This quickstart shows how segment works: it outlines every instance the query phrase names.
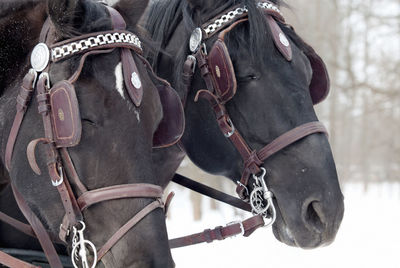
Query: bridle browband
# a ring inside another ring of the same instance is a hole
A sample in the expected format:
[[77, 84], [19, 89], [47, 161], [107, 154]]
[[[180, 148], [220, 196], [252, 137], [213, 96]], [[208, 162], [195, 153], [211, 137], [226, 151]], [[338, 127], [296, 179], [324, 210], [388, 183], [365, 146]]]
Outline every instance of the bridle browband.
[[[269, 190], [265, 181], [266, 171], [262, 166], [267, 159], [276, 153], [298, 141], [312, 134], [321, 133], [328, 134], [326, 129], [321, 122], [309, 122], [286, 132], [259, 150], [253, 150], [247, 143], [236, 128], [226, 109], [225, 104], [236, 94], [235, 74], [230, 62], [230, 57], [224, 42], [224, 36], [240, 23], [247, 21], [248, 11], [245, 6], [234, 6], [194, 30], [190, 38], [189, 47], [192, 53], [185, 61], [183, 71], [183, 82], [185, 90], [185, 98], [189, 92], [196, 67], [200, 69], [203, 80], [207, 86], [207, 90], [199, 90], [196, 95], [195, 103], [201, 98], [208, 100], [214, 112], [218, 125], [224, 136], [230, 140], [242, 157], [244, 167], [241, 178], [238, 182], [236, 191], [243, 203], [239, 200], [194, 181], [176, 173], [173, 181], [188, 188], [239, 208], [252, 212], [255, 216], [242, 222], [236, 222], [225, 227], [218, 227], [212, 230], [208, 229], [201, 233], [175, 239], [170, 243], [171, 247], [180, 247], [205, 242], [209, 242], [240, 234], [248, 236], [256, 229], [262, 226], [270, 226], [275, 222], [276, 212], [272, 199], [274, 195]], [[257, 7], [264, 12], [268, 22], [273, 31], [279, 29], [277, 36], [280, 43], [276, 45], [285, 58], [290, 62], [292, 56], [290, 46], [286, 37], [276, 24], [276, 20], [286, 25], [285, 21], [278, 7], [269, 1], [257, 2]], [[205, 42], [218, 33], [218, 37], [208, 55]], [[254, 180], [253, 190], [249, 193], [249, 183], [251, 176]], [[221, 90], [221, 85], [229, 87], [225, 90]], [[215, 59], [218, 55], [222, 53], [222, 57]], [[225, 78], [224, 71], [228, 74]], [[233, 77], [228, 76], [231, 72]], [[226, 81], [229, 78], [233, 81]]]
[[[62, 267], [60, 260], [51, 242], [62, 242], [68, 244], [68, 241], [72, 241], [72, 263], [77, 267], [76, 261], [80, 260], [83, 267], [94, 267], [97, 263], [126, 233], [149, 213], [158, 208], [165, 208], [162, 200], [163, 190], [160, 186], [144, 183], [117, 185], [89, 191], [80, 180], [66, 147], [70, 147], [79, 143], [80, 132], [73, 141], [65, 142], [58, 138], [57, 126], [51, 113], [53, 101], [51, 93], [55, 87], [61, 92], [66, 92], [68, 103], [73, 105], [76, 98], [73, 85], [80, 75], [85, 62], [88, 56], [109, 53], [117, 48], [121, 49], [121, 59], [123, 63], [124, 70], [137, 70], [131, 51], [135, 52], [147, 67], [150, 66], [141, 55], [142, 50], [139, 38], [131, 32], [125, 31], [126, 24], [121, 15], [114, 9], [107, 7], [112, 19], [114, 30], [89, 34], [70, 39], [59, 43], [52, 43], [54, 28], [48, 18], [43, 27], [40, 37], [40, 43], [34, 48], [31, 58], [32, 68], [24, 77], [20, 92], [17, 98], [17, 112], [10, 133], [6, 149], [6, 167], [10, 172], [13, 149], [26, 111], [30, 103], [31, 98], [36, 89], [39, 112], [42, 116], [45, 134], [44, 138], [37, 139], [29, 143], [27, 150], [28, 160], [35, 173], [41, 174], [35, 158], [35, 148], [40, 143], [45, 144], [48, 170], [52, 185], [58, 189], [65, 211], [65, 215], [61, 225], [58, 239], [50, 236], [40, 221], [31, 210], [13, 183], [11, 183], [16, 200], [21, 210], [32, 227], [19, 224], [23, 231], [38, 238], [47, 257], [51, 267]], [[93, 243], [84, 238], [85, 225], [82, 211], [95, 204], [105, 201], [126, 198], [149, 198], [154, 200], [134, 216], [124, 225], [97, 251]], [[52, 88], [50, 82], [48, 71], [50, 65], [74, 55], [82, 55], [76, 72], [67, 80], [59, 82]], [[135, 91], [131, 99], [138, 106], [141, 102], [141, 92]], [[3, 260], [4, 254], [0, 252], [0, 260], [6, 264], [15, 263], [11, 256]], [[81, 195], [77, 199], [69, 182], [72, 182]], [[10, 223], [14, 221], [1, 213], [0, 218]], [[90, 253], [94, 254], [90, 265], [87, 257]], [[137, 89], [142, 89], [136, 85], [137, 81], [132, 78], [132, 84]], [[60, 113], [60, 118], [64, 121], [64, 113]], [[71, 119], [81, 120], [80, 117]]]

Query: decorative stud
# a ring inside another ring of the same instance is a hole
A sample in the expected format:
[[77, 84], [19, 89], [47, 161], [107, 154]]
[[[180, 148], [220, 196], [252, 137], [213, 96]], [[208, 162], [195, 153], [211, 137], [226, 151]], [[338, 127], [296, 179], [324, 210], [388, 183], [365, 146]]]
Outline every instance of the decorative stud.
[[137, 89], [139, 89], [142, 85], [141, 81], [137, 73], [135, 72], [133, 72], [131, 76], [131, 82], [133, 86]]
[[283, 33], [279, 33], [279, 37], [280, 41], [285, 47], [289, 47], [289, 42], [285, 34]]

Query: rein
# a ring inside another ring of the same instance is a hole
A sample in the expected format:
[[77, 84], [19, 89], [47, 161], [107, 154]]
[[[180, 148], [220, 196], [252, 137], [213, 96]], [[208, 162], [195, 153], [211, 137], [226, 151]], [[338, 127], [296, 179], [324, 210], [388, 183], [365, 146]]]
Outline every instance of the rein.
[[[136, 106], [140, 105], [142, 98], [142, 88], [136, 65], [133, 59], [131, 51], [133, 51], [146, 63], [144, 58], [140, 56], [142, 50], [140, 41], [136, 35], [125, 30], [126, 25], [121, 15], [114, 9], [107, 7], [112, 19], [114, 30], [85, 35], [58, 43], [52, 43], [54, 30], [49, 19], [45, 22], [40, 37], [40, 43], [34, 48], [31, 58], [32, 69], [24, 77], [20, 92], [17, 98], [17, 112], [10, 133], [6, 149], [6, 167], [10, 171], [14, 145], [27, 108], [35, 90], [38, 103], [38, 111], [42, 115], [45, 137], [30, 142], [27, 149], [28, 160], [35, 173], [42, 174], [35, 159], [35, 148], [40, 143], [45, 144], [48, 170], [52, 185], [57, 188], [65, 210], [65, 215], [61, 225], [58, 238], [51, 237], [35, 214], [31, 210], [26, 202], [13, 183], [11, 183], [16, 200], [20, 208], [30, 225], [20, 223], [16, 226], [27, 234], [37, 236], [51, 267], [63, 267], [52, 242], [61, 242], [66, 244], [72, 240], [72, 252], [71, 257], [74, 267], [78, 267], [78, 260], [83, 267], [95, 267], [98, 262], [126, 233], [147, 215], [157, 208], [164, 208], [163, 198], [163, 189], [157, 185], [143, 183], [119, 185], [88, 191], [80, 179], [73, 164], [66, 147], [76, 146], [79, 142], [81, 126], [76, 122], [80, 122], [79, 109], [73, 85], [80, 75], [85, 62], [88, 56], [109, 53], [120, 47], [123, 67], [124, 72], [130, 72], [127, 88], [131, 98]], [[84, 235], [85, 225], [82, 211], [99, 202], [123, 198], [149, 198], [154, 200], [134, 216], [113, 235], [98, 251], [93, 243], [86, 239]], [[54, 64], [73, 55], [82, 54], [78, 69], [69, 79], [57, 83], [51, 88], [48, 72], [50, 64]], [[0, 263], [8, 265], [18, 265], [22, 262], [0, 251]], [[63, 125], [56, 120], [65, 121], [69, 113], [62, 109], [65, 103], [70, 107], [76, 107], [70, 110], [72, 125]], [[0, 212], [0, 219], [12, 224], [17, 221]], [[70, 180], [82, 194], [77, 198], [74, 194], [70, 184]], [[62, 136], [64, 129], [71, 130], [73, 134], [67, 139]], [[26, 262], [23, 267], [34, 267]], [[55, 107], [62, 107], [54, 112]], [[89, 261], [90, 252], [93, 258]]]
[[[208, 229], [201, 233], [174, 239], [170, 242], [171, 248], [191, 245], [203, 242], [210, 242], [241, 234], [247, 237], [258, 228], [271, 226], [274, 222], [276, 217], [276, 212], [273, 201], [273, 193], [269, 190], [265, 179], [266, 171], [262, 166], [268, 158], [292, 144], [310, 135], [322, 133], [327, 135], [327, 131], [321, 122], [312, 122], [306, 123], [284, 133], [258, 151], [251, 148], [236, 128], [226, 109], [225, 104], [236, 94], [236, 79], [229, 53], [224, 41], [224, 36], [239, 24], [248, 20], [248, 11], [246, 7], [240, 6], [235, 6], [220, 14], [193, 31], [189, 43], [189, 47], [192, 54], [187, 56], [183, 69], [183, 80], [185, 91], [185, 98], [191, 89], [191, 85], [196, 68], [199, 68], [207, 89], [198, 91], [195, 99], [195, 103], [201, 98], [209, 101], [220, 129], [226, 138], [230, 140], [242, 157], [244, 167], [241, 178], [237, 183], [236, 191], [240, 199], [230, 196], [178, 174], [172, 180], [177, 183], [202, 194], [244, 210], [253, 212], [254, 216], [242, 222], [235, 222], [224, 227], [219, 226], [212, 230]], [[269, 1], [257, 2], [257, 7], [265, 14], [267, 23], [270, 27], [275, 45], [287, 62], [292, 60], [292, 52], [289, 41], [278, 25], [276, 21], [287, 25], [278, 7]], [[217, 39], [208, 54], [205, 42], [218, 33]], [[249, 191], [250, 178], [254, 179], [253, 190]]]

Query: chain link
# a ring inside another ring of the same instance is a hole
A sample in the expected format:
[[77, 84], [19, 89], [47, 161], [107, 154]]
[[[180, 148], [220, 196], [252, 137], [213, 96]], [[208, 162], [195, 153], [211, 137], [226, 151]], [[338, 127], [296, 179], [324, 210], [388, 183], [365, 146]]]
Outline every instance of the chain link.
[[135, 46], [142, 51], [141, 42], [135, 34], [129, 33], [108, 33], [106, 34], [100, 34], [96, 36], [91, 37], [66, 44], [62, 46], [56, 47], [51, 50], [51, 57], [53, 61], [64, 57], [79, 53], [88, 49], [108, 44], [131, 44]]
[[[212, 23], [207, 26], [204, 30], [207, 35], [213, 33], [223, 26], [235, 19], [237, 17], [242, 15], [243, 14], [248, 12], [248, 10], [246, 6], [242, 7], [239, 7], [234, 10], [232, 10], [227, 13], [223, 15]], [[280, 14], [282, 14], [278, 7], [275, 5], [271, 3], [267, 2], [258, 2], [257, 5], [258, 8], [269, 10], [272, 10]]]

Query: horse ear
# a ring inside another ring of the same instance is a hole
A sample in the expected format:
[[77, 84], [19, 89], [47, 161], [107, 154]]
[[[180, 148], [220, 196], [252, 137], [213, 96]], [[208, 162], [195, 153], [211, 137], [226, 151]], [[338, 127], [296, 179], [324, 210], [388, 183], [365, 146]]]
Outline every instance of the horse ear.
[[144, 12], [148, 5], [149, 1], [150, 0], [119, 0], [113, 7], [123, 16], [127, 23], [128, 27], [132, 27], [136, 26], [138, 22], [144, 13]]
[[80, 0], [47, 0], [48, 11], [49, 15], [52, 21], [56, 28], [57, 33], [63, 36], [67, 35], [73, 31], [75, 25], [79, 24], [79, 20], [80, 16], [83, 11], [82, 5]]

